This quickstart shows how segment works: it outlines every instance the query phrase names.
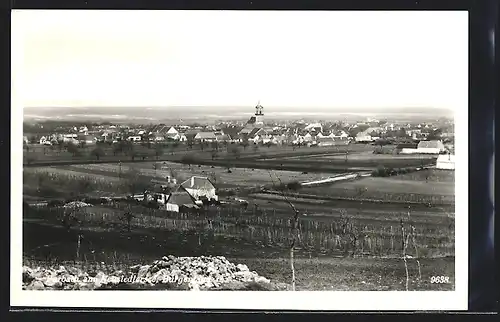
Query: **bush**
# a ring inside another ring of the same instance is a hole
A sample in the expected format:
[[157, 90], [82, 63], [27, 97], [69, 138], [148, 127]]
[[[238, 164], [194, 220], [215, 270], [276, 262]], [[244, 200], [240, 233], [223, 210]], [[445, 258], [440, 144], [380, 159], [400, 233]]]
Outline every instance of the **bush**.
[[296, 181], [291, 181], [293, 182], [289, 182], [286, 186], [288, 190], [292, 190], [296, 191], [300, 189], [302, 186], [300, 182]]
[[385, 177], [389, 176], [392, 169], [387, 168], [384, 166], [380, 165], [373, 171], [372, 172], [372, 176], [377, 177]]

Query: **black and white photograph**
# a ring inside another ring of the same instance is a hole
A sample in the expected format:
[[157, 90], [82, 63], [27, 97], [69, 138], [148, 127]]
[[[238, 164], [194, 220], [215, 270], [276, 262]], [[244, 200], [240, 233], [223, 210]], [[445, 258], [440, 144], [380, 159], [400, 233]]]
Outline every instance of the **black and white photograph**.
[[466, 308], [468, 256], [468, 17], [467, 12], [235, 11], [154, 11], [16, 10], [12, 12], [12, 52], [11, 303], [30, 306], [336, 310], [363, 309], [456, 310]]

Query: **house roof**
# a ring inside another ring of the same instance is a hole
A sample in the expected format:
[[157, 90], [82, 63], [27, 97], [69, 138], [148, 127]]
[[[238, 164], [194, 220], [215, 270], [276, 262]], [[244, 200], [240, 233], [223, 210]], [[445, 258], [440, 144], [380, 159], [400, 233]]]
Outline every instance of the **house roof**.
[[194, 176], [180, 184], [184, 188], [195, 189], [199, 190], [210, 189], [214, 189], [215, 187], [210, 180], [206, 177], [204, 177]]
[[198, 139], [215, 139], [216, 137], [215, 133], [213, 132], [200, 132], [196, 134], [195, 138]]
[[327, 136], [323, 137], [318, 137], [317, 140], [319, 142], [332, 142], [335, 140], [331, 137]]
[[418, 144], [418, 148], [441, 148], [442, 146], [442, 142], [437, 140], [434, 140], [430, 141], [420, 141]]
[[225, 134], [229, 136], [230, 138], [234, 138], [238, 136], [238, 134], [242, 129], [242, 127], [227, 127], [222, 129], [224, 133]]
[[176, 191], [171, 193], [167, 200], [167, 203], [179, 205], [193, 205], [195, 204], [195, 200], [186, 190], [181, 187], [179, 187]]
[[255, 128], [251, 130], [248, 134], [248, 136], [253, 137], [257, 135], [258, 134], [263, 134], [262, 128]]
[[416, 149], [418, 146], [418, 144], [414, 143], [403, 143], [399, 144], [395, 147], [398, 149], [408, 148], [409, 149]]

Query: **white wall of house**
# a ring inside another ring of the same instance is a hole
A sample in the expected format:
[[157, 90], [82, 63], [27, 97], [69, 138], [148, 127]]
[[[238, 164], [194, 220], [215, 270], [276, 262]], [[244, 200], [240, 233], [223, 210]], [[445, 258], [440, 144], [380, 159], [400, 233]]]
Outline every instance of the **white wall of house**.
[[369, 141], [373, 141], [373, 139], [371, 135], [359, 135], [361, 136], [356, 136], [355, 140], [357, 141], [355, 142], [362, 142]]
[[418, 148], [418, 153], [427, 154], [439, 154], [442, 150], [443, 149], [437, 148]]
[[186, 188], [186, 191], [192, 196], [196, 199], [198, 199], [203, 196], [211, 200], [218, 200], [218, 195], [217, 197], [215, 188], [211, 189], [196, 189]]
[[130, 141], [141, 141], [141, 136], [129, 136], [128, 139]]
[[408, 148], [403, 148], [402, 150], [401, 148], [400, 154], [415, 154], [419, 153], [418, 149]]
[[179, 212], [179, 205], [170, 203], [167, 203], [166, 206], [166, 210], [169, 211], [175, 212]]
[[439, 169], [451, 170], [455, 170], [455, 155], [439, 155], [437, 159], [436, 168]]

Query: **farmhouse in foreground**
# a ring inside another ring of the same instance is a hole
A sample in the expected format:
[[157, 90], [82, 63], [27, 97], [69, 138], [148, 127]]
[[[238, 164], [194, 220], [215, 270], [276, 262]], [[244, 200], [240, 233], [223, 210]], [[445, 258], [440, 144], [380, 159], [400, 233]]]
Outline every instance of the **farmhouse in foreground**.
[[181, 186], [178, 190], [170, 194], [166, 201], [166, 211], [179, 212], [185, 208], [198, 209], [195, 198], [190, 194]]
[[199, 200], [201, 198], [206, 198], [209, 200], [213, 200], [217, 201], [218, 197], [216, 194], [216, 189], [214, 184], [206, 177], [193, 176], [189, 179], [181, 183], [181, 187], [185, 189], [195, 200]]

